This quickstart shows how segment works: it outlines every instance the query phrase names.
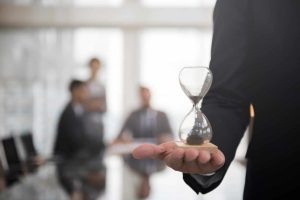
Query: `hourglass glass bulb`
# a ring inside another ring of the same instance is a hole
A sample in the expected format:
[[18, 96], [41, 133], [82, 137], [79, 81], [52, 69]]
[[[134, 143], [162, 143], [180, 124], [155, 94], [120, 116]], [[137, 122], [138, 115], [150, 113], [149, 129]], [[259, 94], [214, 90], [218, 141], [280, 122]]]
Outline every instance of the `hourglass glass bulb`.
[[182, 89], [187, 96], [191, 99], [193, 104], [195, 105], [199, 103], [199, 101], [203, 99], [203, 98], [211, 87], [213, 77], [211, 72], [208, 68], [204, 67], [185, 67], [180, 71], [179, 76], [179, 82]]
[[193, 106], [192, 110], [187, 114], [182, 123], [180, 129], [179, 135], [182, 142], [186, 144], [193, 145], [200, 145], [204, 143], [206, 143], [210, 141], [212, 137], [212, 131], [211, 126], [208, 120], [204, 114], [203, 114], [198, 106]]
[[212, 73], [208, 68], [204, 67], [184, 67], [180, 72], [179, 79], [181, 87], [187, 96], [189, 97], [193, 104], [192, 110], [188, 113], [182, 122], [180, 128], [179, 133], [179, 137], [183, 143], [190, 145], [200, 145], [204, 143], [208, 143], [212, 137], [212, 129], [210, 124], [207, 118], [202, 112], [200, 108], [200, 103], [208, 91], [211, 85], [212, 81]]

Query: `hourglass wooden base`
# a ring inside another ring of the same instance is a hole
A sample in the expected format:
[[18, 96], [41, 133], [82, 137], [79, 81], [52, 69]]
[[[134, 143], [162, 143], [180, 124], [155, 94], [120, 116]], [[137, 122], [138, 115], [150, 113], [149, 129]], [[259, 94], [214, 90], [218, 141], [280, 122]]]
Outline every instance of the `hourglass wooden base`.
[[184, 143], [180, 141], [177, 141], [176, 144], [178, 147], [185, 148], [196, 148], [206, 150], [210, 152], [214, 151], [215, 150], [219, 148], [215, 145], [209, 142], [204, 142], [203, 144], [199, 145], [191, 145]]

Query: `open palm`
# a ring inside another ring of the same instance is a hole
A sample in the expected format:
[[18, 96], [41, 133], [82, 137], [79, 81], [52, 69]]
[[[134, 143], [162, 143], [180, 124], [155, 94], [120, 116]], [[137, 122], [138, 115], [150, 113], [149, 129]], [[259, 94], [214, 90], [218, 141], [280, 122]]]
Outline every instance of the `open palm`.
[[205, 174], [214, 172], [220, 168], [224, 165], [225, 159], [224, 155], [218, 148], [210, 152], [208, 150], [196, 148], [190, 147], [192, 148], [184, 148], [177, 146], [175, 142], [168, 142], [159, 145], [147, 144], [143, 144], [134, 149], [133, 154], [134, 158], [139, 159], [143, 159], [147, 158], [158, 159], [164, 161], [168, 166], [177, 171], [186, 173], [199, 174]]

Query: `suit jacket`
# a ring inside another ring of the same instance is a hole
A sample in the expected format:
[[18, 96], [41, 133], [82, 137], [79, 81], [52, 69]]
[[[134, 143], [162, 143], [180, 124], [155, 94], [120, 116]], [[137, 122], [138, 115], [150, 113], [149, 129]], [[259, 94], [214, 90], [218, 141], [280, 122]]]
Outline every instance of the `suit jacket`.
[[105, 149], [105, 145], [103, 141], [103, 132], [95, 133], [91, 134], [91, 133], [87, 131], [87, 127], [90, 123], [85, 111], [82, 111], [81, 115], [76, 115], [72, 103], [68, 103], [66, 106], [59, 119], [56, 139], [54, 149], [54, 154], [68, 160], [69, 159], [77, 158], [84, 159], [88, 159], [94, 156], [98, 156], [102, 157]]
[[214, 76], [212, 87], [203, 101], [203, 111], [211, 122], [214, 133], [212, 141], [224, 152], [226, 160], [225, 165], [212, 176], [205, 176], [184, 174], [184, 180], [197, 192], [207, 193], [217, 187], [221, 182], [234, 156], [238, 145], [249, 123], [249, 104], [253, 103], [255, 111], [255, 118], [252, 137], [247, 153], [248, 163], [244, 195], [244, 199], [262, 199], [287, 198], [287, 195], [296, 193], [296, 186], [289, 181], [295, 180], [295, 172], [299, 171], [299, 139], [300, 127], [298, 122], [300, 109], [300, 22], [300, 0], [217, 0], [214, 11], [214, 28], [210, 67]]
[[72, 105], [72, 103], [68, 103], [62, 113], [59, 119], [58, 124], [56, 139], [54, 147], [54, 154], [62, 157], [65, 159], [70, 159], [79, 152], [79, 151], [83, 146], [84, 128], [82, 117], [77, 116]]
[[[169, 135], [172, 139], [172, 132], [167, 115], [164, 112], [156, 110], [150, 108], [150, 109], [141, 108], [134, 111], [129, 115], [124, 124], [119, 135], [120, 138], [125, 133], [130, 133], [133, 139], [146, 139], [145, 143], [146, 142], [159, 143], [160, 136]], [[129, 156], [125, 156], [125, 163], [138, 173], [145, 175], [149, 175], [155, 172], [160, 171], [165, 168], [164, 162], [153, 160], [154, 159], [137, 160], [132, 157], [132, 155], [127, 155]]]
[[[150, 108], [150, 109], [141, 108], [134, 111], [129, 115], [124, 124], [121, 130], [120, 137], [124, 132], [125, 130], [129, 131], [134, 139], [143, 138], [158, 139], [158, 137], [164, 134], [172, 134], [172, 132], [167, 115], [164, 112], [156, 110]], [[147, 121], [149, 125], [150, 130], [146, 131], [145, 128], [147, 125], [142, 121], [144, 116], [146, 115], [146, 112], [150, 113], [149, 114]]]

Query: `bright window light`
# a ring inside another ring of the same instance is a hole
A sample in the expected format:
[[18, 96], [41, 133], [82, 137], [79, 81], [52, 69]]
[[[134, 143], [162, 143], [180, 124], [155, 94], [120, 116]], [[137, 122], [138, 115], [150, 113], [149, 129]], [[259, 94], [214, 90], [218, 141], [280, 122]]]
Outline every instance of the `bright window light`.
[[189, 7], [206, 6], [212, 6], [214, 5], [216, 0], [141, 0], [142, 4], [146, 6], [155, 7]]
[[74, 5], [79, 6], [117, 6], [121, 5], [123, 0], [75, 0], [73, 1]]

